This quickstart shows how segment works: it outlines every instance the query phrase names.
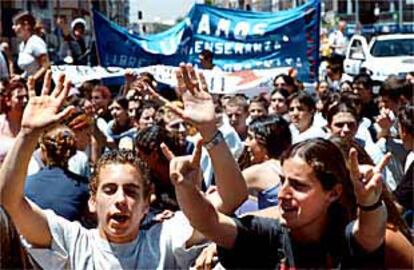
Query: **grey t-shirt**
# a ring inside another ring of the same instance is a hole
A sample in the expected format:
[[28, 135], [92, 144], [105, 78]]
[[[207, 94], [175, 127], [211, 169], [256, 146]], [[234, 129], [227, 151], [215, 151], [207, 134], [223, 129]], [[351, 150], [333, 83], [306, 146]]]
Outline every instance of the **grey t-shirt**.
[[100, 237], [97, 229], [88, 229], [84, 228], [77, 222], [70, 222], [61, 217], [57, 216], [53, 211], [45, 210], [50, 229], [52, 236], [52, 244], [50, 249], [39, 249], [28, 246], [29, 252], [39, 264], [45, 269], [177, 269], [181, 268], [188, 269], [201, 251], [203, 246], [194, 246], [188, 249], [185, 248], [185, 242], [191, 237], [193, 230], [188, 221], [182, 212], [177, 212], [173, 218], [162, 223], [156, 224], [146, 230], [141, 230], [134, 241], [124, 244], [118, 244], [110, 243]]

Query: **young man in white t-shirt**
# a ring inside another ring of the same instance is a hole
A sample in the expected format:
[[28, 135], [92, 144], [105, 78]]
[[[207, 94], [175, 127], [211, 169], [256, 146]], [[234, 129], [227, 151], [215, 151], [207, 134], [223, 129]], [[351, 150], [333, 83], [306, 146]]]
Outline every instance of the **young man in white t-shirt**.
[[[41, 133], [62, 120], [70, 114], [72, 108], [60, 109], [69, 91], [70, 83], [61, 76], [56, 87], [49, 96], [46, 91], [39, 97], [35, 97], [33, 78], [29, 78], [29, 94], [31, 98], [24, 112], [21, 130], [0, 171], [0, 203], [9, 213], [20, 234], [24, 237], [31, 254], [41, 267], [48, 269], [59, 269], [63, 268], [80, 269], [105, 268], [112, 269], [165, 269], [188, 268], [201, 249], [197, 244], [204, 242], [204, 237], [194, 230], [182, 213], [177, 213], [172, 219], [141, 230], [140, 225], [149, 208], [150, 186], [145, 167], [131, 152], [123, 151], [112, 152], [102, 157], [98, 163], [95, 174], [91, 182], [91, 198], [89, 202], [90, 211], [97, 214], [98, 228], [90, 230], [82, 227], [79, 223], [66, 221], [49, 210], [43, 210], [24, 196], [24, 182], [29, 161]], [[223, 200], [218, 207], [224, 212], [231, 213], [246, 198], [247, 190], [236, 163], [231, 157], [229, 149], [218, 138], [214, 122], [214, 106], [208, 93], [199, 97], [189, 93], [185, 103], [194, 105], [183, 114], [186, 120], [191, 121], [200, 129], [202, 136], [209, 144], [222, 145], [210, 150], [217, 175], [217, 179]], [[219, 179], [229, 179], [228, 174], [240, 175], [237, 184], [232, 177], [231, 182], [223, 183]], [[49, 70], [46, 74], [45, 90], [50, 84], [51, 74]], [[202, 151], [198, 146], [198, 162], [192, 162], [198, 164]], [[201, 106], [194, 107], [195, 102]]]

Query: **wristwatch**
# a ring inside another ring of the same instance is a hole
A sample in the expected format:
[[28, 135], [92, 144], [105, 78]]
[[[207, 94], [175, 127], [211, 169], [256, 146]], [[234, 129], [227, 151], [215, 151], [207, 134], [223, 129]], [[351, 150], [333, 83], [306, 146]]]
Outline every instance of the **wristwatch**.
[[213, 147], [217, 145], [223, 141], [224, 141], [224, 138], [221, 132], [218, 130], [214, 135], [210, 141], [203, 143], [203, 146], [208, 150], [212, 149]]

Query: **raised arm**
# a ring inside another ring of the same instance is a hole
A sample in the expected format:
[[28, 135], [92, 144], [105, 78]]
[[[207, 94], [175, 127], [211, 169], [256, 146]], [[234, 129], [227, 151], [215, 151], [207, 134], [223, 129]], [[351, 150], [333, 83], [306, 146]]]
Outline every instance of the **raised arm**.
[[64, 81], [64, 76], [61, 76], [56, 87], [50, 95], [48, 95], [51, 79], [51, 72], [48, 70], [45, 76], [45, 81], [41, 96], [35, 97], [34, 80], [31, 76], [28, 81], [29, 95], [29, 102], [24, 111], [21, 128], [14, 145], [7, 155], [0, 172], [0, 198], [1, 204], [9, 213], [19, 232], [32, 244], [39, 247], [49, 247], [51, 242], [51, 237], [46, 218], [42, 213], [37, 205], [28, 201], [24, 195], [24, 188], [28, 164], [41, 133], [60, 121], [70, 112], [70, 108], [66, 108], [64, 111], [58, 112], [70, 88], [70, 81]]
[[171, 180], [175, 187], [178, 202], [182, 210], [196, 231], [188, 243], [199, 242], [194, 238], [199, 238], [198, 231], [206, 238], [215, 242], [219, 245], [230, 249], [234, 244], [237, 234], [237, 227], [234, 221], [229, 217], [218, 211], [206, 197], [204, 193], [200, 190], [199, 183], [201, 175], [200, 168], [201, 147], [199, 143], [192, 158], [182, 157], [174, 157], [170, 163], [170, 174]]
[[386, 155], [380, 163], [374, 168], [371, 166], [365, 167], [358, 164], [357, 153], [355, 149], [350, 149], [350, 162], [351, 178], [353, 182], [354, 190], [358, 206], [358, 216], [353, 228], [353, 233], [357, 241], [366, 251], [370, 252], [375, 250], [384, 242], [385, 236], [387, 216], [387, 210], [385, 205], [382, 201], [381, 196], [383, 186], [381, 172], [388, 162], [390, 158], [389, 154]]
[[208, 92], [207, 84], [202, 74], [197, 74], [191, 65], [180, 64], [180, 67], [176, 74], [177, 75], [178, 89], [182, 97], [184, 105], [184, 110], [179, 109], [163, 98], [149, 85], [142, 85], [141, 88], [150, 88], [145, 91], [158, 99], [186, 121], [192, 123], [201, 134], [204, 145], [209, 144], [208, 150], [212, 163], [216, 179], [217, 190], [221, 198], [222, 202], [218, 207], [221, 212], [228, 214], [233, 213], [235, 209], [241, 205], [247, 198], [247, 187], [239, 168], [227, 145], [220, 135], [217, 128], [213, 101], [212, 97]]

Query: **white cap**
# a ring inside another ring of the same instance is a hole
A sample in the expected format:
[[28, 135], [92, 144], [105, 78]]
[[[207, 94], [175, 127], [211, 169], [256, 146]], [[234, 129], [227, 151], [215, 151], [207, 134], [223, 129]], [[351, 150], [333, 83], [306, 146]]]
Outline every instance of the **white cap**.
[[71, 29], [73, 30], [77, 24], [82, 24], [84, 27], [86, 31], [87, 26], [86, 23], [86, 21], [82, 18], [76, 18], [76, 19], [72, 21], [71, 25]]

